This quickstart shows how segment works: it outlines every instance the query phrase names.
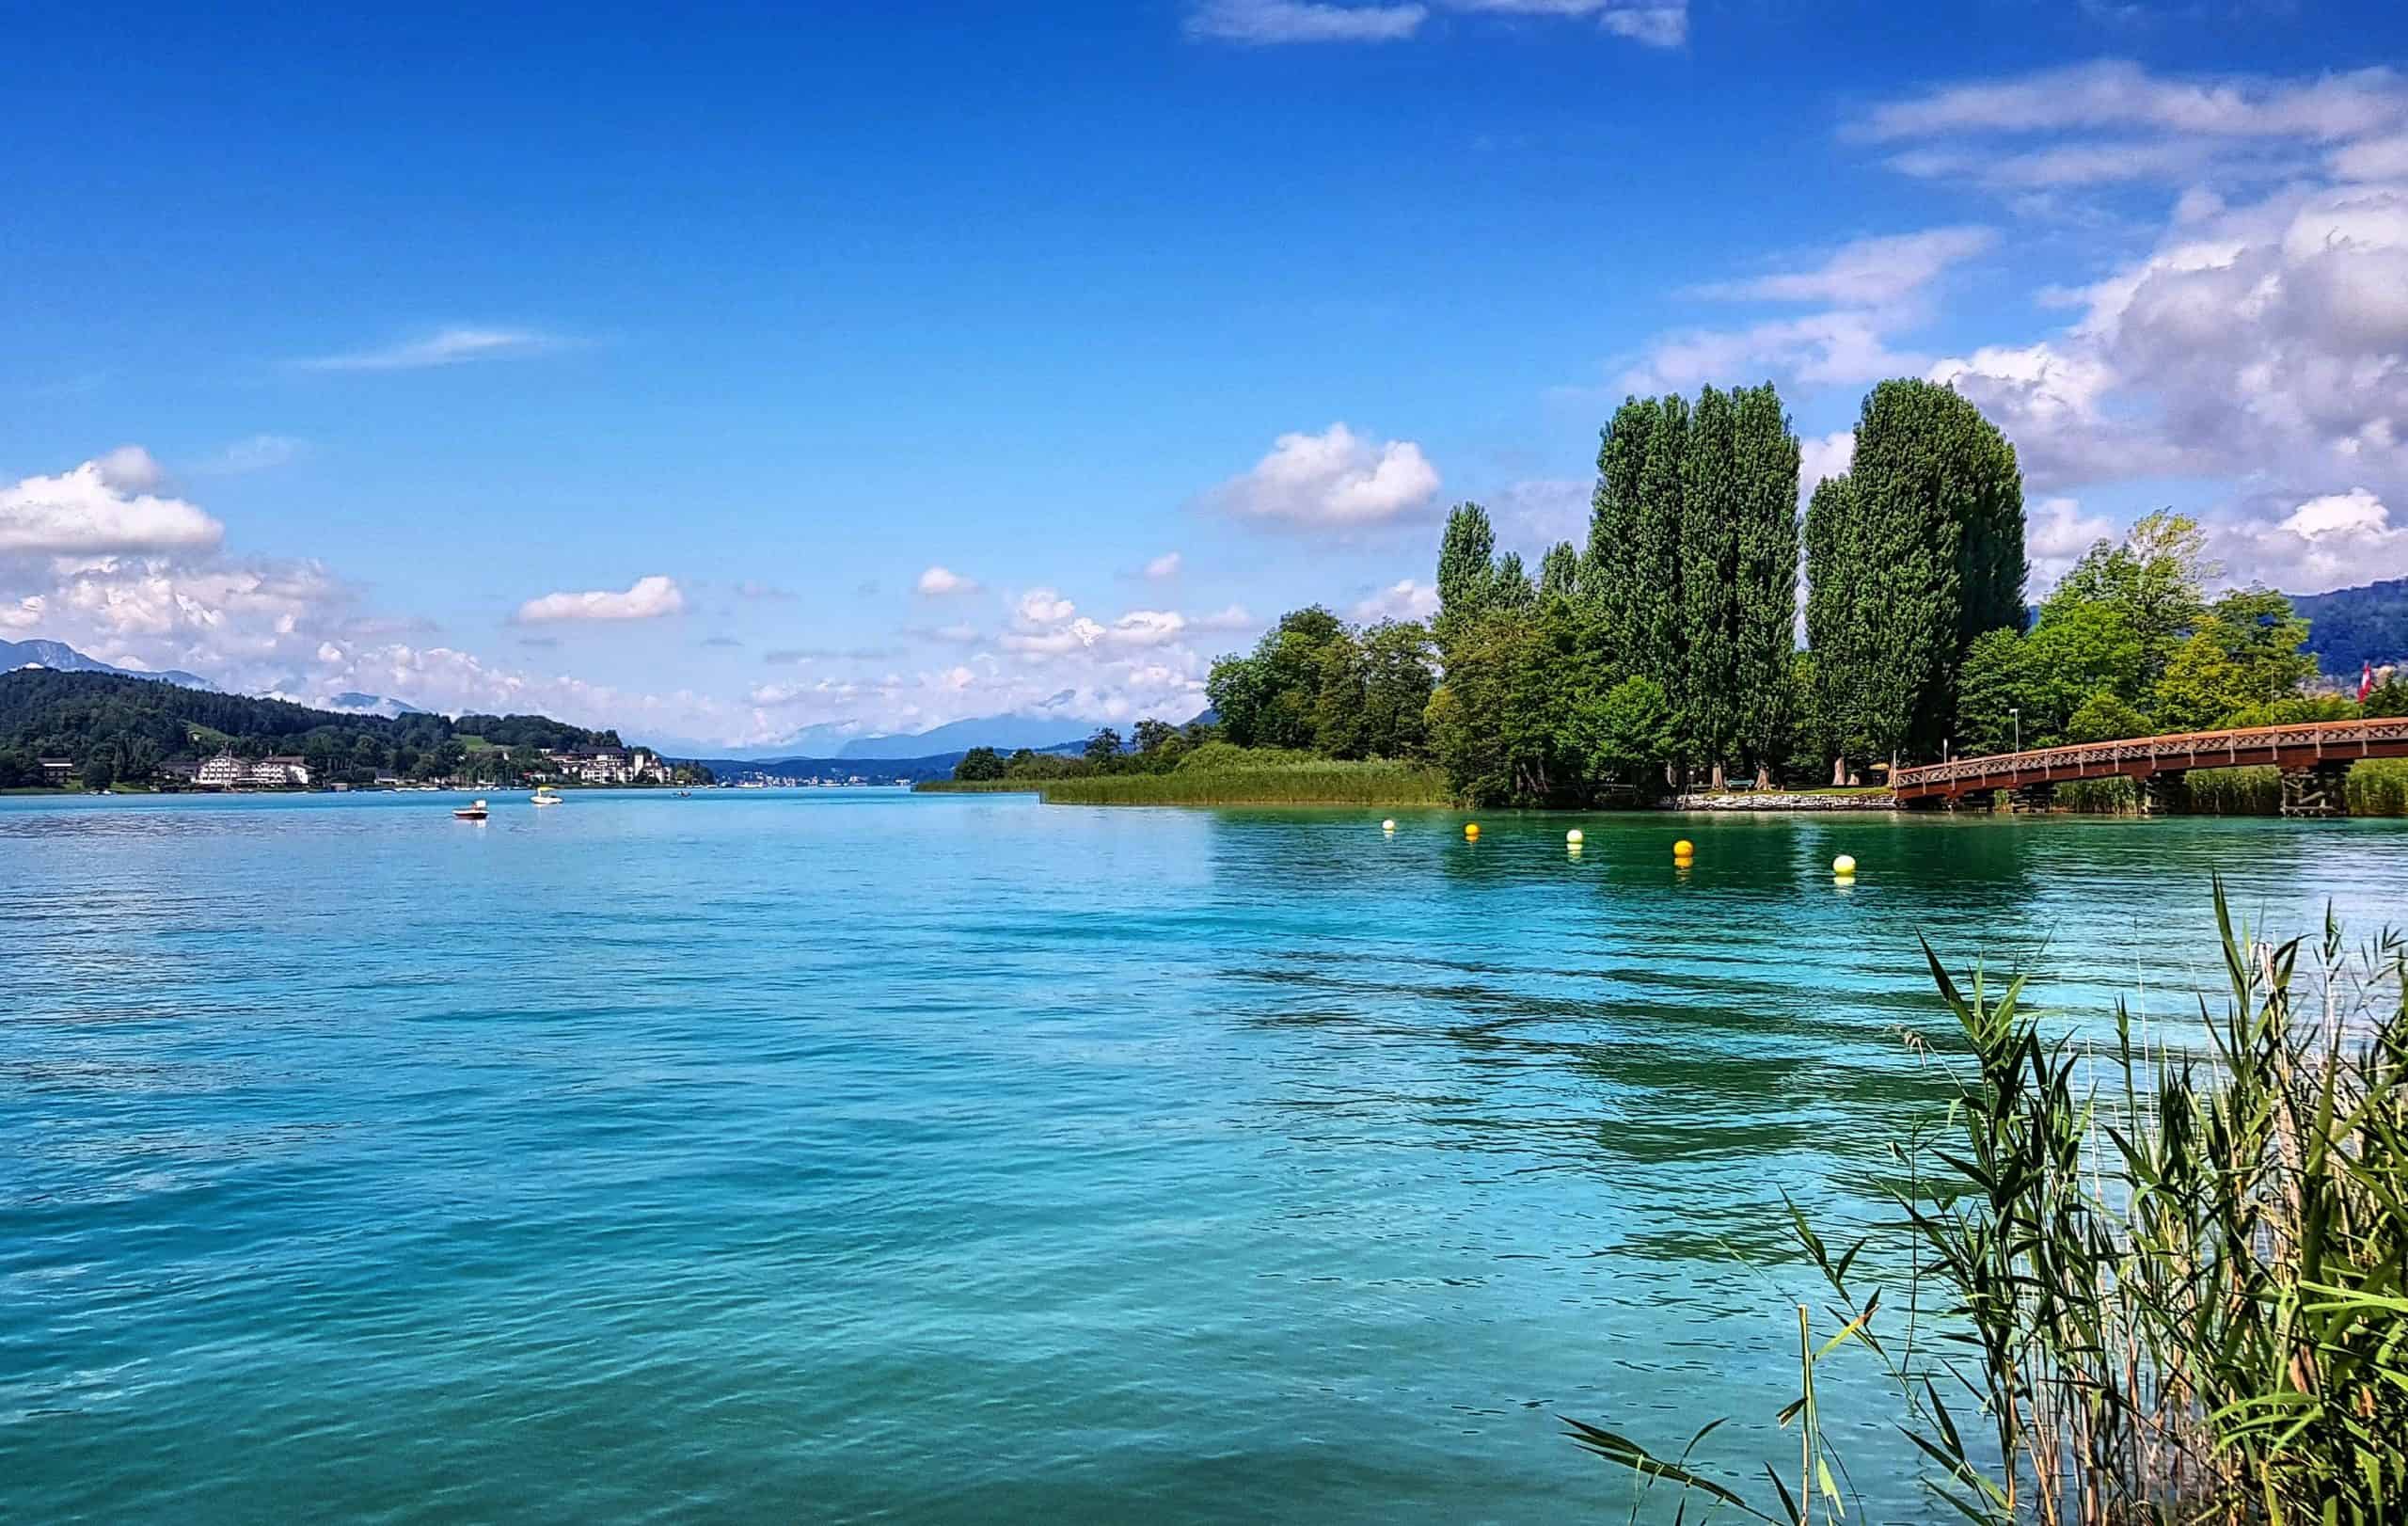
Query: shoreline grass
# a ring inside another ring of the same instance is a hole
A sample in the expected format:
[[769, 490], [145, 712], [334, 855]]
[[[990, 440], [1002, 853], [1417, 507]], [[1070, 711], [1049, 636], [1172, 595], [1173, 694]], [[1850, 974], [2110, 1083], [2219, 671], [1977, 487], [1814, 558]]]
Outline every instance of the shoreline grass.
[[1036, 793], [1047, 803], [1102, 805], [1222, 805], [1443, 806], [1452, 803], [1443, 773], [1436, 769], [1395, 762], [1322, 760], [1233, 769], [1179, 769], [1164, 772], [1101, 774], [1059, 778], [966, 782], [932, 781], [914, 786], [915, 791], [933, 793]]
[[[2185, 775], [2186, 796], [2177, 814], [2229, 816], [2278, 816], [2282, 792], [2278, 771], [2269, 766], [2235, 769], [2195, 770]], [[2408, 759], [2368, 759], [2357, 762], [2349, 772], [2344, 794], [2352, 817], [2408, 817]], [[2136, 814], [2138, 806], [2137, 787], [2128, 779], [2096, 779], [2060, 785], [2059, 797], [2068, 810], [2080, 814]]]

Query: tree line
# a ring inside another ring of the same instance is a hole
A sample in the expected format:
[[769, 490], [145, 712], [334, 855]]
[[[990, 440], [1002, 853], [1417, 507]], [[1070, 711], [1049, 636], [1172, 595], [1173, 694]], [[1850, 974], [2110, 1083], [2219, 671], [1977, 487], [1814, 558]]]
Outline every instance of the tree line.
[[2031, 619], [2022, 483], [2013, 446], [1973, 405], [1944, 386], [1909, 378], [1878, 383], [1861, 401], [1850, 469], [1816, 484], [1800, 515], [1800, 443], [1773, 386], [1625, 400], [1602, 430], [1586, 545], [1555, 544], [1530, 571], [1476, 502], [1454, 507], [1441, 537], [1432, 619], [1352, 627], [1320, 605], [1290, 612], [1250, 652], [1219, 659], [1206, 684], [1218, 736], [1240, 746], [1307, 749], [1331, 756], [1422, 759], [1443, 766], [1454, 793], [1474, 804], [1578, 805], [1730, 780], [1845, 785], [1944, 755], [2359, 709], [2349, 701], [2299, 695], [2314, 666], [2299, 650], [2307, 629], [2280, 595], [2254, 587], [2209, 597], [2217, 576], [2195, 523], [2166, 513], [2093, 548]]

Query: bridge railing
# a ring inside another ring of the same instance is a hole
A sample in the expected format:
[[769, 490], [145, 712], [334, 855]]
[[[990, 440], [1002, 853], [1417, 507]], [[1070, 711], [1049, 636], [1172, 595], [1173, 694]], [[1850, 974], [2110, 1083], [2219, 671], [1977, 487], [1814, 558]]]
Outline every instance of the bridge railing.
[[2340, 758], [2387, 755], [2408, 745], [2408, 718], [2379, 718], [2154, 736], [1972, 757], [1895, 771], [1893, 789], [1919, 791], [1965, 782], [2009, 780], [2026, 774], [2075, 773], [2094, 777], [2140, 771], [2136, 764], [2162, 770], [2245, 766], [2273, 753], [2305, 753]]

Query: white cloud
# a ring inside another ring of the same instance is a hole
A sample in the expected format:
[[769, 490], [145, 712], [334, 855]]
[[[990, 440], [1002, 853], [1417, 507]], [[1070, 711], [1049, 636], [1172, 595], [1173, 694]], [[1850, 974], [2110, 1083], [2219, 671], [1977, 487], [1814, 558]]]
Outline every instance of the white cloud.
[[1695, 294], [1718, 299], [1827, 303], [1842, 307], [1880, 308], [1916, 294], [1955, 264], [1987, 252], [1997, 244], [1996, 230], [1987, 227], [1967, 225], [1939, 228], [1912, 233], [1862, 238], [1842, 246], [1815, 268], [1707, 284], [1695, 289]]
[[1137, 610], [1121, 614], [1106, 631], [1106, 638], [1117, 644], [1127, 646], [1158, 646], [1178, 640], [1186, 628], [1188, 623], [1183, 615], [1176, 612]]
[[1279, 436], [1271, 451], [1249, 472], [1227, 482], [1208, 495], [1209, 503], [1241, 517], [1324, 529], [1363, 528], [1406, 519], [1430, 507], [1440, 485], [1439, 475], [1415, 441], [1381, 441], [1355, 435], [1344, 422], [1337, 422], [1319, 435], [1298, 432]]
[[1181, 569], [1183, 560], [1180, 552], [1169, 551], [1153, 558], [1145, 564], [1144, 575], [1148, 580], [1164, 580], [1176, 577]]
[[974, 580], [958, 574], [942, 565], [930, 565], [918, 578], [915, 587], [920, 595], [934, 596], [973, 594], [978, 592], [980, 585]]
[[154, 493], [166, 481], [165, 469], [148, 451], [137, 445], [125, 445], [115, 448], [91, 463], [101, 483], [113, 491], [124, 494]]
[[1075, 605], [1051, 588], [1037, 588], [1024, 593], [1015, 605], [1015, 618], [1024, 626], [1047, 626], [1069, 620], [1075, 612]]
[[2182, 79], [2152, 74], [2133, 61], [2107, 60], [2037, 72], [2011, 78], [1946, 87], [1877, 107], [1851, 129], [1855, 135], [1877, 141], [1956, 133], [2025, 134], [2071, 129], [2152, 129], [2175, 134], [2228, 137], [2298, 137], [2329, 140], [2359, 135], [2399, 122], [2408, 111], [2408, 84], [2393, 70], [2379, 68], [2297, 81], [2246, 75], [2216, 79]]
[[1195, 617], [1189, 622], [1191, 628], [1200, 631], [1211, 632], [1237, 631], [1254, 628], [1259, 622], [1242, 605], [1233, 603], [1218, 611]]
[[214, 548], [222, 540], [223, 526], [194, 504], [178, 498], [155, 496], [163, 476], [155, 460], [138, 447], [128, 446], [55, 476], [27, 478], [0, 490], [0, 554], [83, 556]]
[[1801, 502], [1811, 498], [1815, 486], [1823, 480], [1844, 474], [1851, 469], [1856, 440], [1853, 429], [1848, 429], [1819, 437], [1801, 437], [1800, 443], [1799, 490]]
[[1356, 603], [1350, 612], [1352, 618], [1359, 622], [1386, 620], [1421, 620], [1434, 615], [1438, 608], [1438, 597], [1434, 588], [1406, 578]]
[[301, 369], [334, 372], [380, 372], [424, 369], [481, 360], [527, 358], [557, 350], [566, 343], [561, 337], [531, 329], [452, 325], [419, 338], [401, 341], [383, 347], [302, 359], [293, 363]]
[[2117, 528], [2104, 517], [2083, 514], [2077, 500], [2053, 496], [2027, 507], [2026, 550], [2031, 572], [2028, 593], [2036, 600], [2044, 596], [2098, 540], [2114, 537]]
[[240, 475], [273, 469], [295, 459], [304, 450], [303, 442], [289, 437], [271, 434], [259, 434], [230, 443], [213, 456], [190, 469], [198, 474], [215, 476]]
[[1186, 31], [1191, 38], [1259, 45], [1319, 42], [1392, 41], [1410, 38], [1428, 17], [1428, 7], [1419, 4], [1348, 5], [1323, 3], [1319, 0], [1204, 0], [1187, 17]]
[[29, 629], [40, 623], [45, 614], [47, 600], [41, 595], [25, 596], [11, 602], [0, 602], [0, 628]]
[[1775, 371], [1810, 384], [1855, 385], [1922, 369], [1928, 362], [1916, 355], [1892, 350], [1885, 335], [1893, 321], [1877, 312], [1836, 310], [1795, 319], [1769, 322], [1736, 330], [1687, 330], [1659, 340], [1640, 363], [1624, 372], [1615, 386], [1618, 393], [1687, 390], [1704, 383], [1728, 383], [1732, 378]]
[[2364, 182], [2408, 180], [2408, 131], [2385, 136], [2368, 139], [2345, 146], [2334, 151], [2329, 162], [2333, 173], [2345, 180]]
[[1686, 0], [1676, 3], [1619, 6], [1602, 11], [1599, 24], [1608, 32], [1652, 46], [1675, 48], [1687, 40], [1688, 21]]
[[2393, 527], [2386, 504], [2364, 487], [2304, 501], [2275, 524], [2243, 523], [2226, 527], [2214, 544], [2234, 577], [2258, 580], [2289, 593], [2306, 594], [2408, 575], [2408, 527]]
[[2033, 345], [1988, 347], [1932, 369], [1986, 409], [2016, 441], [2029, 472], [2042, 487], [2120, 477], [2234, 475], [2313, 485], [2353, 479], [2384, 495], [2408, 487], [2408, 186], [2292, 187], [2253, 204], [2191, 203], [2156, 250], [2078, 294], [2083, 314], [2068, 331]]
[[673, 579], [659, 574], [641, 578], [626, 591], [560, 592], [531, 599], [520, 606], [514, 618], [519, 624], [561, 621], [622, 621], [657, 618], [681, 613], [686, 607], [683, 592]]
[[[1191, 38], [1259, 45], [1301, 43], [1400, 41], [1416, 36], [1429, 17], [1431, 7], [1420, 3], [1336, 3], [1332, 0], [1198, 0], [1187, 15], [1186, 31]], [[1601, 30], [1653, 47], [1676, 47], [1687, 40], [1687, 0], [1438, 0], [1445, 8], [1464, 12], [1579, 19], [1593, 17]]]
[[1464, 11], [1579, 18], [1594, 16], [1602, 30], [1652, 46], [1675, 47], [1687, 40], [1687, 0], [1442, 0], [1450, 8]]
[[1006, 650], [1027, 655], [1060, 655], [1093, 647], [1106, 633], [1103, 627], [1082, 615], [1052, 629], [1006, 631], [998, 640]]

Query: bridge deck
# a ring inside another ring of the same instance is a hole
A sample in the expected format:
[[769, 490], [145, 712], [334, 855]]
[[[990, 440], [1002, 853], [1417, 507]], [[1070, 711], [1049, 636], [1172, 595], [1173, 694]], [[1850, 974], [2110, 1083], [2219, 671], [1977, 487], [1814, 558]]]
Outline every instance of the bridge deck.
[[1974, 793], [2031, 785], [2114, 777], [2146, 778], [2193, 770], [2270, 765], [2289, 770], [2355, 761], [2361, 758], [2408, 756], [2408, 718], [2394, 717], [2157, 736], [1970, 758], [1896, 771], [1892, 787], [1900, 804], [1948, 800]]

